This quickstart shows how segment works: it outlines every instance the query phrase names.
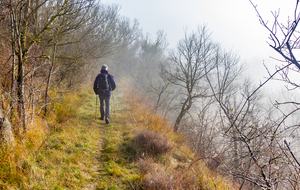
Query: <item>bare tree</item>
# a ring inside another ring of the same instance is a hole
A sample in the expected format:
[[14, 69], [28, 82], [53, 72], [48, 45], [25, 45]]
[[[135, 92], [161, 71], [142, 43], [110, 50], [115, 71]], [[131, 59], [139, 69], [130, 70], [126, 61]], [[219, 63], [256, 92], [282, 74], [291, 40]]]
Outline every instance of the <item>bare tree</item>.
[[213, 60], [213, 56], [215, 52], [217, 45], [213, 43], [207, 30], [205, 26], [199, 28], [197, 33], [193, 33], [190, 35], [185, 34], [185, 38], [178, 43], [177, 50], [173, 52], [169, 55], [169, 60], [167, 64], [163, 66], [162, 75], [170, 82], [174, 85], [182, 89], [180, 104], [180, 111], [175, 122], [174, 131], [178, 130], [181, 122], [186, 113], [189, 111], [196, 99], [202, 98], [208, 96], [207, 91], [207, 87], [205, 84], [205, 76], [213, 70], [216, 66]]
[[[281, 56], [282, 60], [280, 60], [281, 65], [276, 67], [276, 73], [279, 73], [281, 78], [277, 78], [273, 77], [273, 79], [283, 81], [287, 84], [286, 87], [288, 91], [299, 89], [300, 85], [298, 81], [294, 76], [298, 76], [300, 72], [300, 65], [295, 52], [300, 47], [299, 28], [300, 17], [299, 8], [299, 0], [295, 0], [295, 5], [294, 12], [291, 13], [292, 16], [287, 19], [286, 23], [279, 23], [280, 12], [275, 10], [272, 14], [274, 19], [272, 23], [265, 21], [258, 10], [257, 6], [250, 0], [250, 1], [256, 12], [259, 18], [260, 23], [268, 30], [270, 35], [268, 43], [272, 49], [273, 49]], [[294, 122], [287, 122], [294, 116], [299, 116], [298, 112], [300, 109], [300, 103], [296, 101], [289, 101], [279, 102], [275, 100], [274, 105], [281, 111], [282, 115], [272, 133], [273, 141], [280, 149], [285, 158], [292, 162], [290, 163], [289, 167], [294, 168], [293, 174], [294, 172], [299, 177], [299, 170], [300, 166], [299, 161], [299, 155], [296, 151], [298, 148], [298, 141], [293, 137], [294, 135], [298, 136], [299, 128], [298, 121]], [[289, 180], [292, 187], [299, 187], [298, 178], [291, 177]], [[284, 106], [292, 105], [294, 107], [291, 111]], [[283, 136], [280, 134], [284, 134], [284, 140], [278, 138]], [[269, 73], [272, 77], [274, 74]]]

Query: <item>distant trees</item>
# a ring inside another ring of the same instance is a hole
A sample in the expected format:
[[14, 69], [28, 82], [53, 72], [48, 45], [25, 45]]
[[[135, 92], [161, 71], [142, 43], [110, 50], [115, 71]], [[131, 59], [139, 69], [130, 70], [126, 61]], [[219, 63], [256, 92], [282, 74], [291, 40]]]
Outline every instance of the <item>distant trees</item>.
[[161, 72], [160, 74], [161, 67], [161, 63], [165, 61], [166, 57], [165, 52], [167, 45], [166, 37], [164, 31], [158, 31], [156, 37], [153, 41], [149, 36], [143, 37], [142, 35], [140, 50], [138, 56], [138, 63], [137, 80], [137, 84], [143, 88], [148, 97], [154, 101], [153, 105], [150, 107], [156, 112], [167, 103], [168, 92], [169, 88], [169, 83], [161, 77]]
[[155, 39], [153, 43], [151, 39], [149, 36], [143, 37], [142, 36], [139, 55], [138, 70], [138, 75], [137, 77], [141, 84], [148, 83], [155, 84], [155, 82], [158, 82], [159, 74], [160, 63], [165, 57], [164, 52], [166, 48], [166, 43], [165, 35], [163, 31], [158, 31]]

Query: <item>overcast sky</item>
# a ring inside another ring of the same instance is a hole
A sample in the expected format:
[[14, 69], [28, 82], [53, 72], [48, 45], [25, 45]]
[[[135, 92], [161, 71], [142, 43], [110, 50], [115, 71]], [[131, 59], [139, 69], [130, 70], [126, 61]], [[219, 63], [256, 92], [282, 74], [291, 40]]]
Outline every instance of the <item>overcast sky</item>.
[[[186, 27], [188, 32], [196, 30], [199, 25], [206, 24], [212, 33], [212, 39], [220, 43], [226, 50], [231, 50], [239, 54], [241, 58], [248, 66], [248, 71], [254, 79], [263, 80], [263, 76], [267, 74], [263, 66], [263, 60], [270, 69], [274, 69], [275, 62], [268, 57], [274, 55], [273, 51], [266, 42], [268, 37], [268, 32], [259, 22], [256, 12], [248, 0], [101, 0], [102, 3], [112, 4], [113, 3], [121, 6], [120, 14], [131, 19], [137, 19], [144, 33], [149, 33], [154, 40], [157, 30], [165, 31], [170, 48], [174, 48], [179, 40], [184, 37], [184, 31]], [[280, 0], [253, 0], [254, 4], [258, 5], [258, 9], [266, 20], [272, 21], [271, 12], [280, 9], [281, 14], [284, 19], [281, 21], [286, 21], [287, 13], [292, 14], [296, 0], [290, 0], [286, 1]]]

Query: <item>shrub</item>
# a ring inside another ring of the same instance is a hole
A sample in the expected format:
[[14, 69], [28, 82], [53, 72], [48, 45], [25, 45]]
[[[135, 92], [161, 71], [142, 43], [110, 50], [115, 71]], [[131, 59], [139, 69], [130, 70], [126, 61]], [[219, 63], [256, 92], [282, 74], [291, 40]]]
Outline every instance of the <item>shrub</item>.
[[137, 152], [141, 154], [148, 155], [152, 155], [154, 156], [167, 153], [172, 149], [171, 145], [166, 139], [166, 138], [157, 132], [148, 130], [141, 130], [143, 131], [139, 131], [137, 134], [133, 139], [134, 143], [139, 150]]

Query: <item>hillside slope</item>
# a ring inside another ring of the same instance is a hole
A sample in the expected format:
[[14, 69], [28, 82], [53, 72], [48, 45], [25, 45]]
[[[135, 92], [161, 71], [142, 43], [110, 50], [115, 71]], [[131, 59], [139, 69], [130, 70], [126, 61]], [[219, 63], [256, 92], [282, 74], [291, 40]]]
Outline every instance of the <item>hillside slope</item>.
[[185, 144], [185, 140], [180, 135], [173, 133], [172, 129], [166, 121], [159, 115], [154, 114], [147, 106], [143, 97], [139, 96], [135, 89], [128, 89], [116, 91], [115, 104], [115, 114], [112, 107], [112, 123], [109, 125], [105, 125], [100, 122], [103, 133], [103, 141], [100, 159], [100, 172], [97, 189], [235, 189], [231, 183], [214, 173], [208, 170], [202, 160], [194, 162], [196, 160]]
[[[96, 97], [91, 91], [62, 95], [52, 94], [52, 105], [51, 114], [47, 120], [36, 118], [27, 135], [19, 139], [14, 149], [2, 149], [0, 153], [0, 188], [5, 189], [235, 189], [230, 182], [208, 170], [201, 160], [194, 162], [194, 156], [188, 149], [183, 138], [174, 133], [166, 121], [158, 115], [153, 114], [143, 102], [143, 98], [126, 91], [118, 89], [114, 94], [111, 103], [111, 124], [107, 125], [102, 121], [95, 119], [95, 111]], [[99, 110], [97, 110], [97, 117], [99, 117]]]

